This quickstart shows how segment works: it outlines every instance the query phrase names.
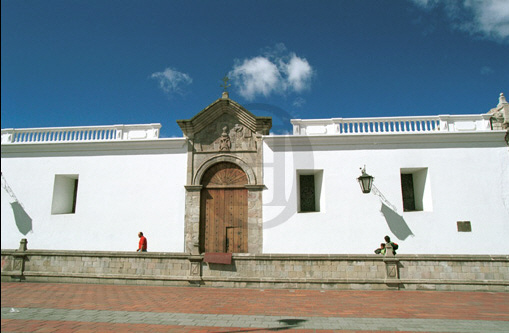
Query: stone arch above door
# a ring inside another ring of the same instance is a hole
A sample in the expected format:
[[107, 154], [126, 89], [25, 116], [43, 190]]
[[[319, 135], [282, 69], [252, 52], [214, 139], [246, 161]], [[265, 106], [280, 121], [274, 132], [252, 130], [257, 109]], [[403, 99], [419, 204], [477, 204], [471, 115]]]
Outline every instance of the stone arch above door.
[[241, 159], [235, 156], [229, 155], [219, 155], [211, 158], [206, 161], [199, 166], [197, 171], [193, 180], [193, 185], [202, 185], [202, 179], [207, 170], [216, 164], [223, 162], [227, 162], [232, 163], [238, 166], [243, 170], [247, 177], [247, 185], [256, 185], [256, 177], [251, 167]]
[[245, 172], [235, 163], [222, 161], [212, 165], [206, 171], [203, 175], [201, 180], [201, 184], [204, 188], [217, 187], [245, 187], [247, 184], [247, 177]]

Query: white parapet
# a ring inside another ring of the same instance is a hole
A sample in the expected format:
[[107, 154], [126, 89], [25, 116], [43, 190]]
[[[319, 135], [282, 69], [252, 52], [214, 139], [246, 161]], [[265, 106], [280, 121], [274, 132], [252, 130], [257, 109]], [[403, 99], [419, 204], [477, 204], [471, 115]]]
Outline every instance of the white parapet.
[[[309, 136], [324, 135], [373, 134], [396, 134], [449, 132], [467, 132], [490, 131], [492, 126], [490, 122], [491, 114], [478, 114], [476, 115], [450, 115], [428, 116], [393, 117], [350, 118], [310, 119], [305, 120], [299, 119], [292, 119], [293, 135], [305, 135]], [[1, 129], [1, 144], [44, 143], [57, 143], [103, 141], [148, 140], [158, 139], [161, 126], [158, 122], [153, 124], [94, 126], [34, 128], [20, 129]]]
[[1, 144], [44, 143], [57, 143], [78, 142], [101, 141], [149, 140], [158, 139], [161, 126], [158, 122], [153, 124], [123, 125], [99, 126], [65, 127], [33, 128], [25, 129], [1, 129]]
[[472, 115], [450, 115], [428, 116], [390, 117], [362, 118], [342, 118], [320, 119], [312, 119], [308, 120], [296, 119], [291, 120], [294, 135], [338, 135], [351, 134], [416, 133], [450, 132], [481, 131], [487, 131], [491, 130], [490, 119], [492, 115], [488, 114], [476, 114]]

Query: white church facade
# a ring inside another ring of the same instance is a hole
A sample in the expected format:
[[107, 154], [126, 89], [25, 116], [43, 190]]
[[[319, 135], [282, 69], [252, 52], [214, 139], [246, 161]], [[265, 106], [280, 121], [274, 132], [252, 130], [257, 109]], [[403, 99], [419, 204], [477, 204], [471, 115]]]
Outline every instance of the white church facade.
[[[100, 251], [136, 251], [139, 230], [148, 238], [148, 252], [187, 253], [221, 252], [261, 254], [372, 254], [386, 235], [399, 244], [399, 254], [509, 254], [509, 105], [501, 93], [498, 105], [488, 112], [472, 115], [366, 118], [292, 119], [293, 133], [289, 135], [270, 134], [271, 117], [258, 117], [231, 99], [225, 94], [190, 119], [177, 121], [183, 133], [182, 138], [159, 138], [160, 124], [52, 128], [2, 129], [1, 153], [2, 157], [1, 236], [2, 249], [17, 249], [22, 238], [27, 238], [29, 249]], [[358, 181], [362, 169], [374, 178], [370, 193], [363, 193]]]

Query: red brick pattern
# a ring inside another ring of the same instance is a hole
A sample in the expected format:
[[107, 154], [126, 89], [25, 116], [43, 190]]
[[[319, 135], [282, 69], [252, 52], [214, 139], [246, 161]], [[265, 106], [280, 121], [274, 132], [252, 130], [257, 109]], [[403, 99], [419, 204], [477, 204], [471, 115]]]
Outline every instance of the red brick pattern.
[[[364, 291], [276, 290], [179, 287], [166, 287], [118, 285], [66, 284], [36, 283], [1, 283], [1, 307], [72, 309], [179, 313], [285, 316], [375, 318], [408, 318], [509, 321], [509, 293], [473, 292], [403, 291]], [[24, 320], [1, 319], [2, 332], [213, 332], [236, 331], [232, 328], [180, 327], [156, 325]], [[250, 332], [246, 328], [237, 331]], [[307, 332], [299, 329], [295, 332]]]

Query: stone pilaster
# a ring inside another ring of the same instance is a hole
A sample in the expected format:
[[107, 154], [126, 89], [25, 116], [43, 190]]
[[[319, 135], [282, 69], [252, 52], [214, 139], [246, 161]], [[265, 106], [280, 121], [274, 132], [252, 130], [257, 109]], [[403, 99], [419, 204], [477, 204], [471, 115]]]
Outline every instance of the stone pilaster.
[[21, 238], [19, 249], [13, 254], [13, 258], [12, 273], [11, 278], [15, 279], [20, 281], [23, 280], [23, 276], [24, 272], [26, 256], [27, 246], [27, 239], [23, 238], [22, 240]]
[[390, 242], [385, 244], [386, 253], [385, 251], [384, 261], [386, 270], [386, 282], [389, 284], [397, 284], [399, 279], [399, 260], [395, 257], [392, 244]]
[[192, 254], [199, 254], [199, 235], [200, 213], [200, 195], [202, 187], [201, 185], [185, 185], [186, 190], [185, 211], [185, 252]]
[[263, 247], [263, 229], [262, 206], [262, 192], [265, 186], [261, 185], [247, 185], [246, 187], [248, 190], [248, 253], [262, 253]]

